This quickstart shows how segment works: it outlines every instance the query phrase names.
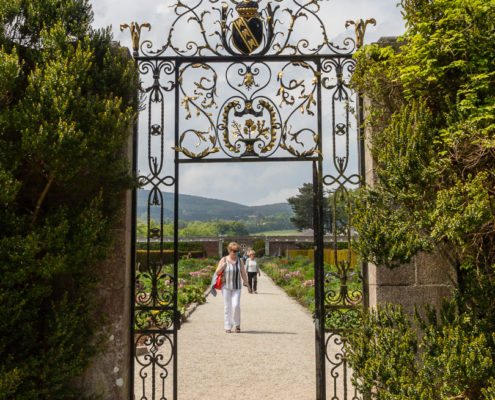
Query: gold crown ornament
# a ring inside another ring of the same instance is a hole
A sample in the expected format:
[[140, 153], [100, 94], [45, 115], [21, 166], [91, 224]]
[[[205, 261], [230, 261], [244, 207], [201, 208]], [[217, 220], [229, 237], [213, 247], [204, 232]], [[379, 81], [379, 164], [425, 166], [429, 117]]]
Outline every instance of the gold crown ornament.
[[239, 16], [243, 18], [249, 19], [258, 16], [258, 4], [256, 1], [248, 0], [244, 0], [244, 2], [239, 3], [236, 7], [236, 12], [237, 10]]

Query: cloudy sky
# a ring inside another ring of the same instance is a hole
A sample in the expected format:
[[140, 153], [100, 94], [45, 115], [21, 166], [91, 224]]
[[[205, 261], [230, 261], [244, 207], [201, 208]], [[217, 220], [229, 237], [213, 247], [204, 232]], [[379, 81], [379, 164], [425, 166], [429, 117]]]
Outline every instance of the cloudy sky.
[[[180, 165], [180, 192], [183, 193], [233, 201], [248, 205], [257, 205], [280, 202], [284, 202], [287, 198], [296, 194], [299, 187], [305, 182], [311, 182], [311, 163], [272, 163], [224, 163]], [[131, 47], [131, 43], [129, 31], [120, 32], [119, 24], [135, 21], [140, 23], [149, 22], [152, 27], [151, 31], [142, 32], [141, 40], [151, 40], [156, 48], [161, 47], [165, 42], [173, 15], [171, 5], [177, 1], [170, 0], [90, 0], [95, 14], [94, 27], [111, 26], [114, 37], [123, 46]], [[350, 19], [355, 20], [359, 18], [375, 18], [377, 22], [376, 27], [368, 26], [365, 43], [371, 43], [383, 36], [397, 36], [404, 32], [404, 24], [396, 0], [323, 0], [319, 15], [325, 22], [328, 36], [338, 44], [346, 37], [354, 37], [353, 28], [345, 29], [345, 21]], [[142, 174], [147, 174], [146, 137], [145, 113], [140, 120], [140, 136], [139, 169]], [[304, 37], [318, 34], [317, 24], [308, 24], [299, 26]], [[331, 150], [328, 142], [327, 156], [324, 166], [324, 173], [332, 176]], [[196, 33], [183, 25], [179, 36], [194, 37]], [[354, 147], [351, 141], [350, 157], [351, 163], [355, 160]], [[173, 164], [166, 162], [167, 175], [173, 173]], [[172, 160], [172, 151], [165, 153], [166, 160]], [[200, 0], [181, 0], [187, 4], [196, 3]], [[171, 111], [167, 112], [165, 119], [172, 118]], [[164, 148], [171, 149], [168, 141]], [[287, 5], [293, 2], [286, 0]]]

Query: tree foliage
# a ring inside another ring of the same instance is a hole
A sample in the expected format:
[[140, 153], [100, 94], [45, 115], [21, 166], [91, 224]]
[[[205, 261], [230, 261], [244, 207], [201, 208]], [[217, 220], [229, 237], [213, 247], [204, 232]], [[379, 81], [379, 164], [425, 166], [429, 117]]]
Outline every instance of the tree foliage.
[[[196, 221], [179, 221], [179, 228], [178, 230], [179, 236], [186, 237], [204, 236], [207, 237], [217, 237], [218, 235], [239, 236], [246, 236], [249, 234], [247, 229], [243, 223], [239, 221], [214, 221], [210, 222]], [[143, 237], [147, 236], [148, 232], [148, 224], [138, 218], [137, 229], [137, 235]], [[174, 223], [168, 223], [163, 225], [163, 236], [173, 236]], [[150, 229], [160, 229], [160, 225], [155, 220], [150, 219]]]
[[298, 189], [299, 193], [298, 195], [288, 198], [287, 201], [292, 208], [295, 215], [289, 219], [297, 229], [301, 231], [305, 229], [313, 229], [313, 214], [314, 202], [313, 185], [310, 183], [304, 183], [303, 186]]
[[[274, 214], [276, 215], [258, 216], [249, 220], [229, 221], [220, 221], [216, 220], [208, 221], [189, 221], [179, 220], [179, 236], [216, 236], [220, 235], [237, 236], [245, 236], [254, 233], [261, 233], [274, 230], [293, 229], [293, 224], [289, 221], [289, 215], [285, 214]], [[137, 230], [137, 235], [143, 237], [147, 236], [148, 228], [147, 223], [138, 217]], [[163, 236], [173, 236], [173, 222], [165, 222], [163, 228]], [[150, 229], [160, 229], [158, 222], [154, 219], [150, 219]]]
[[[349, 225], [349, 209], [352, 205], [356, 190], [343, 187], [338, 190], [325, 193], [323, 197], [323, 216], [324, 230], [331, 233], [335, 228], [339, 234], [345, 232]], [[298, 190], [300, 193], [286, 200], [292, 208], [295, 215], [289, 219], [295, 227], [301, 231], [305, 229], [313, 229], [313, 220], [314, 200], [313, 185], [310, 183], [305, 183]]]
[[[354, 81], [355, 87], [370, 99], [372, 104], [367, 122], [371, 131], [372, 152], [376, 165], [376, 185], [363, 191], [358, 203], [353, 225], [359, 232], [359, 250], [363, 258], [376, 264], [394, 267], [407, 262], [420, 251], [441, 253], [457, 272], [458, 285], [456, 299], [458, 318], [445, 327], [445, 338], [434, 339], [441, 350], [431, 356], [438, 361], [448, 361], [448, 345], [444, 346], [442, 340], [453, 345], [459, 330], [472, 332], [465, 342], [484, 348], [483, 352], [494, 360], [495, 348], [491, 333], [495, 328], [495, 167], [494, 135], [495, 131], [495, 0], [401, 0], [408, 29], [400, 42], [400, 52], [391, 47], [367, 46], [359, 54]], [[434, 389], [436, 381], [432, 380], [424, 392], [410, 396], [392, 388], [384, 375], [366, 375], [363, 364], [355, 364], [363, 378], [378, 388], [376, 398], [448, 398]], [[446, 376], [446, 386], [451, 385], [451, 398], [479, 398], [490, 382], [454, 386], [454, 373]], [[380, 337], [392, 334], [380, 331], [381, 318], [374, 318], [368, 326]], [[471, 375], [464, 378], [475, 381], [474, 369], [452, 364], [453, 370]], [[495, 371], [493, 364], [486, 365], [488, 375], [493, 378]], [[417, 365], [423, 374], [429, 364]], [[390, 314], [387, 318], [394, 320], [398, 315]], [[471, 357], [467, 348], [464, 357]], [[370, 371], [378, 366], [369, 364]]]
[[84, 371], [100, 343], [94, 334], [104, 318], [96, 313], [94, 300], [91, 295], [98, 263], [105, 259], [111, 236], [111, 227], [120, 213], [119, 202], [124, 190], [133, 184], [122, 152], [136, 111], [137, 77], [132, 64], [119, 49], [112, 46], [109, 31], [93, 31], [90, 26], [92, 15], [88, 0], [0, 0], [0, 268], [2, 277], [0, 281], [0, 399], [60, 399], [81, 398], [72, 380]]

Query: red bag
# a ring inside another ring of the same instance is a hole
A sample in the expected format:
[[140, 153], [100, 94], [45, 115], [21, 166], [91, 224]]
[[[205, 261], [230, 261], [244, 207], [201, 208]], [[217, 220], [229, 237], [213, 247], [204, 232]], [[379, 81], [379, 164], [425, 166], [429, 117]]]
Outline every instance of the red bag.
[[214, 286], [215, 289], [221, 290], [222, 288], [222, 281], [223, 273], [220, 273], [217, 278], [216, 282]]

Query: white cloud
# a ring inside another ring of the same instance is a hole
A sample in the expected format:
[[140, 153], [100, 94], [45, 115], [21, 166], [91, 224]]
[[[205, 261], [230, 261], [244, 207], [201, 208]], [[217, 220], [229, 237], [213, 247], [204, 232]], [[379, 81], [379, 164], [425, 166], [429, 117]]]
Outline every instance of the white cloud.
[[275, 203], [284, 202], [289, 198], [294, 196], [299, 193], [297, 188], [289, 187], [291, 188], [284, 188], [279, 190], [275, 192], [271, 192], [267, 193], [265, 197], [260, 197], [251, 204], [253, 205], [260, 205], [271, 204]]
[[[234, 201], [250, 205], [285, 201], [289, 197], [297, 193], [297, 187], [312, 180], [311, 163], [231, 163], [180, 165], [180, 192], [185, 193]], [[131, 46], [131, 37], [129, 31], [120, 32], [120, 24], [135, 21], [139, 23], [148, 22], [153, 26], [151, 31], [143, 30], [142, 40], [151, 40], [157, 49], [165, 43], [170, 25], [176, 16], [170, 6], [176, 0], [90, 0], [95, 13], [95, 27], [103, 27], [111, 25], [114, 36], [123, 46]], [[326, 26], [329, 37], [337, 42], [341, 42], [346, 37], [354, 37], [353, 26], [346, 30], [344, 26], [346, 20], [364, 19], [374, 17], [377, 21], [377, 27], [368, 26], [365, 43], [370, 43], [382, 36], [395, 36], [404, 33], [404, 22], [396, 5], [396, 0], [332, 0], [321, 2], [320, 16]], [[173, 107], [167, 107], [165, 114], [165, 124], [169, 134], [165, 147], [165, 175], [173, 175], [173, 153], [170, 149], [173, 141]], [[147, 149], [147, 114], [145, 110], [140, 121], [139, 167], [145, 174], [147, 169], [146, 153]], [[185, 42], [194, 38], [198, 33], [194, 30], [188, 28], [187, 23], [182, 21], [175, 32], [177, 40]], [[321, 35], [319, 26], [310, 21], [301, 24], [304, 30], [303, 35]], [[356, 170], [355, 134], [353, 132], [351, 153], [352, 173]], [[332, 174], [332, 160], [327, 152], [324, 164], [324, 174]], [[325, 152], [330, 148], [329, 133], [328, 127], [325, 134]], [[338, 154], [345, 153], [345, 144], [338, 143]], [[200, 0], [181, 0], [188, 4], [196, 4]], [[328, 109], [324, 109], [323, 121], [328, 119]], [[275, 92], [272, 100], [278, 105], [281, 98], [275, 98]], [[224, 80], [220, 73], [218, 83], [222, 84]], [[290, 0], [286, 0], [284, 4], [295, 4]], [[211, 22], [206, 28], [210, 29], [214, 26]], [[267, 3], [263, 0], [261, 8]], [[208, 0], [203, 0], [204, 4], [208, 4]], [[220, 2], [213, 5], [218, 8]], [[225, 99], [219, 99], [221, 104]]]
[[248, 205], [258, 205], [272, 203], [285, 202], [287, 198], [297, 193], [297, 188], [312, 179], [310, 162], [301, 162], [279, 163], [270, 162], [264, 163], [217, 163], [181, 165], [179, 186], [182, 193], [226, 200]]

